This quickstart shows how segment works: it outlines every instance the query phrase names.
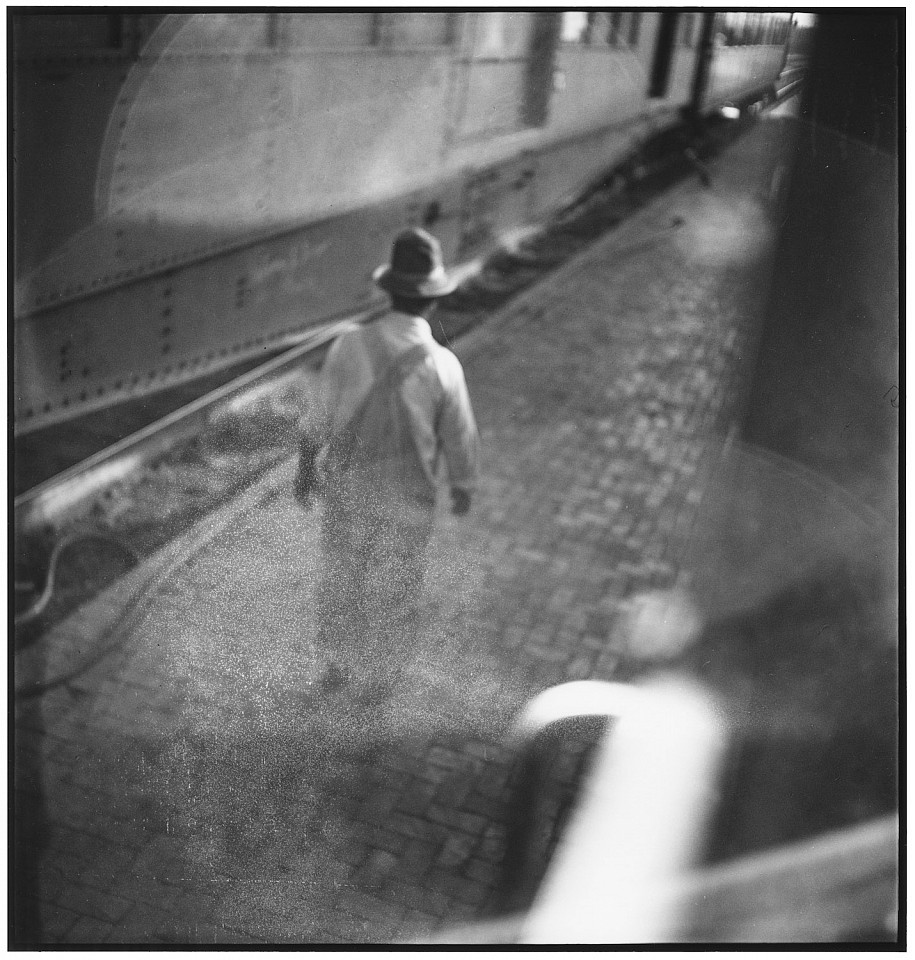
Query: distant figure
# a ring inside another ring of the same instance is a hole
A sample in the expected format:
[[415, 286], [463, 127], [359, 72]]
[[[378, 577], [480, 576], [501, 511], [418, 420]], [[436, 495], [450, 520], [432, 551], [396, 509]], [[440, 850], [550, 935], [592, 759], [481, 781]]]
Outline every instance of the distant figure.
[[322, 583], [318, 595], [318, 652], [324, 663], [318, 685], [324, 694], [346, 688], [364, 706], [379, 703], [389, 695], [410, 659], [415, 644], [419, 602], [426, 568], [426, 550], [433, 528], [438, 460], [444, 453], [454, 514], [464, 515], [469, 509], [479, 463], [479, 438], [461, 364], [454, 354], [434, 340], [428, 321], [439, 299], [457, 286], [445, 269], [438, 241], [423, 229], [409, 229], [394, 240], [390, 264], [377, 268], [374, 281], [390, 295], [390, 311], [335, 340], [324, 363], [316, 412], [304, 432], [296, 497], [307, 508], [318, 489], [324, 496]]

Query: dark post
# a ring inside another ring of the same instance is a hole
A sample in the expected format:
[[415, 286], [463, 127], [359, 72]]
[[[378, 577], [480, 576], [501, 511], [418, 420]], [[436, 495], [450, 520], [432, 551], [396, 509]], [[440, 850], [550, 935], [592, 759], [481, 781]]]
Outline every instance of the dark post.
[[672, 55], [676, 36], [679, 13], [666, 12], [661, 14], [661, 21], [656, 42], [649, 92], [649, 97], [660, 97], [665, 95], [668, 85]]
[[691, 94], [691, 113], [693, 118], [698, 118], [701, 114], [706, 89], [708, 81], [713, 49], [714, 35], [714, 26], [716, 14], [703, 12], [698, 45], [698, 50], [696, 67]]
[[525, 126], [541, 126], [547, 122], [552, 88], [555, 57], [560, 30], [560, 22], [561, 14], [540, 12], [535, 15], [528, 70], [527, 87], [522, 119]]

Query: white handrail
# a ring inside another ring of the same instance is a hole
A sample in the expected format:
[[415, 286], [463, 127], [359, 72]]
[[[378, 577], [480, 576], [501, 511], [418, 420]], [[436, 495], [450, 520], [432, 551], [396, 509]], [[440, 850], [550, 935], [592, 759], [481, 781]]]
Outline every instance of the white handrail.
[[616, 721], [601, 743], [594, 767], [524, 925], [521, 943], [647, 943], [671, 940], [680, 924], [680, 900], [658, 897], [658, 890], [680, 878], [696, 859], [714, 805], [715, 789], [726, 744], [725, 725], [717, 706], [705, 689], [685, 680], [665, 678], [645, 686], [618, 689], [619, 685], [607, 685], [606, 700], [619, 710]]

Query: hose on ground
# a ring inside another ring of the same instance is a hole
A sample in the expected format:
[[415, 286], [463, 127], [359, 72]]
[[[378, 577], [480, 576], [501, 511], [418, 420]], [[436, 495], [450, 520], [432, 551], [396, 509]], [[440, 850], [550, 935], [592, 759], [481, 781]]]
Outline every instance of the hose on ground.
[[[57, 571], [61, 556], [69, 547], [82, 542], [92, 542], [112, 544], [116, 546], [129, 556], [134, 563], [139, 561], [139, 552], [121, 537], [101, 531], [91, 531], [79, 530], [70, 533], [59, 539], [54, 545], [48, 563], [43, 587], [35, 601], [25, 610], [14, 615], [14, 627], [19, 628], [35, 621], [45, 612], [53, 596], [56, 584]], [[33, 585], [16, 582], [15, 589], [20, 592], [34, 589]]]
[[[231, 524], [254, 509], [271, 490], [289, 488], [296, 458], [291, 458], [273, 469], [264, 477], [239, 495], [224, 509], [201, 519], [193, 538], [172, 542], [160, 555], [151, 572], [124, 604], [113, 622], [109, 623], [94, 640], [92, 651], [78, 656], [72, 666], [58, 670], [53, 676], [40, 680], [16, 682], [15, 695], [18, 700], [30, 699], [66, 684], [84, 673], [121, 645], [129, 633], [130, 627], [139, 621], [164, 584], [179, 570], [190, 562], [217, 536]], [[16, 671], [20, 676], [24, 672], [17, 656]], [[63, 538], [59, 554], [68, 545]], [[41, 646], [39, 640], [31, 649]], [[81, 536], [74, 532], [73, 540]]]

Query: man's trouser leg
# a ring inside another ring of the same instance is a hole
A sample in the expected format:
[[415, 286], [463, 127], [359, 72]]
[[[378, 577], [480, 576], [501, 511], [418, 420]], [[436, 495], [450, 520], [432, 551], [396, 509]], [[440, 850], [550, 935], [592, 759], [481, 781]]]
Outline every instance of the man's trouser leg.
[[432, 528], [432, 510], [412, 509], [378, 517], [373, 527], [365, 585], [366, 613], [365, 629], [357, 656], [360, 663], [358, 671], [359, 696], [366, 703], [376, 702], [390, 695], [415, 655], [420, 606], [426, 566], [427, 548]]
[[317, 601], [316, 650], [319, 662], [319, 675], [326, 681], [336, 674], [335, 679], [344, 680], [354, 669], [354, 654], [363, 631], [364, 607], [363, 585], [368, 552], [366, 544], [371, 532], [363, 516], [343, 503], [330, 500], [326, 504], [322, 535], [322, 572]]
[[413, 657], [428, 542], [432, 533], [433, 505], [417, 505], [395, 500], [350, 496], [327, 500], [322, 534], [324, 567], [317, 605], [317, 648], [325, 673], [332, 663], [353, 680], [355, 696], [378, 699], [391, 689]]

